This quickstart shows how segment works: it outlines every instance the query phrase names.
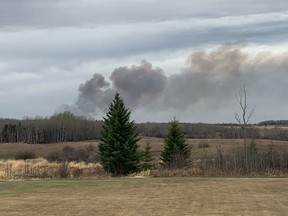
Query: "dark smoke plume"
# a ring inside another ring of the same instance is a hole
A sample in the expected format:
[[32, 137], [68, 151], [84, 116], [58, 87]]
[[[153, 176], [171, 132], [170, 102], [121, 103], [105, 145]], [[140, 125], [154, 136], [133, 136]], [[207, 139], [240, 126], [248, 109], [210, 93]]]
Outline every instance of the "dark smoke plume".
[[76, 102], [77, 107], [83, 112], [86, 113], [91, 113], [95, 112], [96, 107], [102, 111], [104, 111], [107, 107], [107, 103], [108, 105], [111, 101], [115, 92], [113, 89], [110, 88], [109, 89], [110, 85], [101, 74], [100, 74], [95, 73], [91, 79], [80, 85], [79, 89], [79, 94], [78, 99]]
[[[160, 68], [153, 68], [151, 64], [147, 60], [142, 60], [140, 66], [122, 67], [116, 68], [112, 73], [110, 77], [111, 85], [101, 74], [95, 74], [91, 79], [80, 85], [78, 98], [75, 104], [71, 106], [63, 106], [62, 109], [69, 110], [77, 114], [90, 115], [94, 114], [100, 111], [104, 113], [112, 99], [115, 92], [118, 91], [123, 97], [128, 107], [135, 109], [139, 108], [151, 110], [178, 109], [183, 110], [197, 103], [202, 102], [209, 104], [216, 104], [210, 109], [214, 109], [217, 104], [222, 104], [233, 99], [235, 94], [235, 90], [244, 85], [252, 86], [257, 90], [269, 87], [269, 82], [274, 83], [282, 79], [288, 77], [287, 73], [288, 67], [288, 53], [282, 53], [275, 54], [266, 52], [259, 52], [253, 55], [248, 53], [243, 45], [235, 44], [226, 44], [216, 49], [208, 51], [200, 51], [192, 53], [187, 59], [186, 66], [177, 73], [168, 78]], [[281, 85], [279, 91], [288, 91], [288, 85]]]
[[131, 68], [125, 67], [116, 68], [113, 72], [109, 79], [113, 82], [113, 86], [124, 98], [129, 107], [145, 106], [147, 107], [161, 96], [164, 90], [166, 85], [167, 79], [162, 70], [163, 69], [157, 68], [153, 69], [151, 63], [145, 60], [142, 60], [140, 66], [132, 66]]
[[244, 73], [244, 68], [248, 58], [247, 54], [243, 53], [240, 45], [226, 45], [209, 52], [205, 51], [201, 51], [193, 53], [187, 58], [187, 66], [181, 70], [179, 74], [175, 74], [169, 78], [169, 83], [164, 95], [165, 106], [183, 109], [187, 108], [190, 105], [202, 100], [211, 100], [215, 99], [218, 101], [222, 99], [226, 99], [231, 96], [231, 91], [240, 86], [244, 83], [247, 84], [253, 80], [251, 73]]
[[140, 106], [147, 107], [155, 103], [164, 91], [167, 80], [161, 68], [152, 68], [152, 64], [145, 60], [142, 60], [140, 66], [122, 67], [117, 68], [111, 73], [110, 79], [112, 83], [112, 87], [101, 74], [94, 74], [91, 79], [80, 85], [79, 89], [79, 94], [76, 103], [73, 105], [62, 105], [58, 110], [58, 112], [65, 111], [70, 111], [78, 115], [85, 115], [92, 116], [98, 113], [99, 111], [104, 112], [106, 111], [116, 91], [120, 93], [124, 99], [127, 106], [131, 108], [136, 108]]

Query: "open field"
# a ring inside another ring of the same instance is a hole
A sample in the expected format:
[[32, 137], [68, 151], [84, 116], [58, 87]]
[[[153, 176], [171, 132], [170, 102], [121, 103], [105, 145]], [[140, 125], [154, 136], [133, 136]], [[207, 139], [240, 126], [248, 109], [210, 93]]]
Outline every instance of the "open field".
[[[45, 157], [51, 152], [56, 151], [60, 152], [65, 146], [69, 145], [77, 149], [83, 147], [90, 145], [97, 147], [99, 142], [97, 141], [85, 141], [81, 142], [66, 142], [62, 143], [40, 144], [12, 143], [4, 143], [0, 144], [0, 159], [15, 158], [16, 154], [21, 151], [30, 151], [35, 153], [37, 157]], [[220, 146], [222, 151], [225, 153], [226, 151], [229, 152], [233, 148], [243, 145], [243, 140], [239, 139], [188, 139], [187, 141], [192, 148], [192, 158], [200, 158], [204, 156], [212, 156], [217, 154], [217, 150], [216, 146]], [[146, 137], [142, 137], [139, 143], [141, 149], [143, 149], [146, 143], [150, 143], [154, 157], [158, 157], [163, 147], [164, 142], [162, 138]], [[282, 148], [288, 148], [288, 141], [279, 141], [261, 140], [257, 140], [257, 147], [266, 147], [271, 144], [275, 145], [276, 148], [281, 151]], [[210, 146], [207, 148], [199, 148], [198, 145], [202, 143], [203, 144], [207, 144]]]
[[2, 159], [6, 159], [10, 158], [11, 159], [15, 158], [15, 157], [18, 152], [25, 151], [33, 152], [35, 153], [37, 157], [45, 157], [51, 152], [61, 152], [61, 151], [64, 147], [68, 145], [73, 147], [77, 149], [78, 148], [89, 146], [91, 144], [97, 147], [98, 143], [97, 141], [84, 141], [82, 142], [65, 142], [59, 143], [41, 144], [37, 144], [17, 143], [4, 143], [0, 144], [0, 158]]
[[0, 202], [1, 216], [51, 215], [126, 215], [209, 215], [287, 215], [288, 209], [288, 183], [287, 179], [281, 178], [185, 178], [129, 178], [94, 180], [62, 180], [22, 181], [0, 182]]

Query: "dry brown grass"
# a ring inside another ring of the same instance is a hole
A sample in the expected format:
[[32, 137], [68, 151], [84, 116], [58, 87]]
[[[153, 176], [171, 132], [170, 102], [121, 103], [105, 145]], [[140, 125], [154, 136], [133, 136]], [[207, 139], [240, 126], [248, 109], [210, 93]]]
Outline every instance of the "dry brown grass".
[[96, 141], [85, 141], [81, 142], [66, 142], [60, 143], [40, 144], [36, 144], [16, 143], [0, 143], [0, 158], [3, 159], [14, 159], [18, 152], [26, 151], [35, 153], [37, 157], [45, 157], [51, 152], [61, 152], [64, 147], [68, 145], [73, 147], [77, 149], [83, 147], [89, 146], [90, 144], [96, 147], [99, 143]]
[[[193, 160], [198, 159], [214, 157], [218, 154], [217, 151], [217, 147], [220, 147], [223, 154], [229, 153], [236, 148], [243, 147], [243, 139], [188, 139], [187, 142], [192, 149], [191, 156]], [[140, 149], [143, 149], [146, 143], [149, 142], [151, 145], [154, 157], [159, 158], [161, 150], [163, 149], [164, 142], [162, 138], [143, 137], [140, 141]], [[288, 141], [273, 141], [264, 139], [262, 140], [256, 140], [257, 144], [257, 148], [261, 149], [263, 151], [267, 150], [269, 145], [275, 146], [275, 150], [281, 151], [284, 148], [288, 148]], [[209, 147], [205, 148], [199, 148], [199, 144], [200, 144], [205, 143], [209, 144]]]
[[77, 162], [79, 163], [73, 162], [68, 162], [64, 164], [53, 162], [49, 162], [41, 157], [36, 159], [32, 159], [24, 161], [25, 160], [0, 160], [0, 180], [22, 179], [56, 178], [60, 178], [65, 173], [67, 178], [77, 178], [100, 177], [105, 177], [109, 176], [103, 169], [99, 163], [91, 163]]
[[7, 182], [0, 182], [0, 192], [1, 216], [52, 215], [69, 215], [73, 216], [96, 215], [123, 215], [128, 216], [145, 215], [164, 215], [169, 216], [180, 215], [249, 215], [254, 216], [259, 215], [263, 216], [267, 215], [287, 215], [288, 209], [288, 183], [287, 179], [263, 178], [149, 178], [139, 179], [125, 178], [123, 179], [91, 180], [72, 181], [70, 180], [63, 180]]
[[[16, 154], [21, 151], [27, 151], [34, 152], [37, 157], [45, 157], [51, 152], [60, 152], [65, 146], [69, 145], [77, 149], [91, 145], [95, 146], [97, 150], [98, 141], [86, 141], [82, 142], [67, 142], [63, 143], [41, 144], [36, 144], [14, 143], [6, 143], [0, 144], [0, 159], [11, 159], [15, 158]], [[217, 146], [220, 146], [223, 153], [229, 152], [236, 147], [241, 147], [243, 144], [243, 140], [239, 139], [188, 139], [187, 142], [192, 148], [192, 158], [195, 159], [214, 156], [217, 154]], [[163, 147], [164, 142], [162, 138], [146, 137], [142, 137], [139, 143], [140, 149], [144, 149], [146, 143], [150, 143], [152, 149], [153, 157], [158, 158]], [[264, 147], [265, 150], [268, 146], [272, 143], [280, 152], [282, 148], [288, 146], [288, 141], [279, 141], [261, 140], [257, 140], [257, 146], [261, 148]], [[208, 143], [210, 147], [206, 148], [199, 148], [199, 144], [204, 143], [202, 142]]]

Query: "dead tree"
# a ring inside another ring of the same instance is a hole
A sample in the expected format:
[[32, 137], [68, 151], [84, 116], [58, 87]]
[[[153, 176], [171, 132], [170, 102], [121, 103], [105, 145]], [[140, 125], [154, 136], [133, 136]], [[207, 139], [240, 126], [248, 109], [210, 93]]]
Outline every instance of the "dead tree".
[[246, 169], [248, 166], [248, 161], [247, 142], [247, 127], [249, 123], [250, 119], [254, 113], [255, 107], [250, 108], [248, 102], [248, 95], [247, 91], [246, 86], [243, 86], [238, 92], [235, 97], [239, 105], [241, 110], [241, 114], [235, 113], [235, 118], [240, 126], [242, 130], [243, 134], [244, 144], [245, 157], [245, 161]]

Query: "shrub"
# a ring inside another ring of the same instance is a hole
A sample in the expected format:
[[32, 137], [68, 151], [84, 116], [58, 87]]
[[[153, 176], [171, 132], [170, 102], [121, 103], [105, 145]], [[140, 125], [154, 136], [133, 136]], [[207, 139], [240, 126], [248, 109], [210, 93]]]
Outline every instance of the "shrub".
[[36, 158], [36, 154], [34, 152], [24, 151], [22, 152], [18, 152], [16, 155], [15, 159], [18, 160], [23, 160], [32, 159]]
[[60, 161], [61, 159], [61, 154], [60, 156], [59, 152], [50, 152], [47, 157], [47, 160], [51, 162]]
[[5, 172], [1, 171], [0, 172], [0, 180], [5, 180], [7, 177]]
[[201, 142], [198, 144], [198, 148], [209, 148], [210, 146], [210, 144], [206, 142]]
[[71, 161], [73, 157], [73, 154], [75, 150], [76, 149], [72, 147], [68, 145], [66, 146], [62, 149], [62, 159], [65, 161]]
[[91, 154], [90, 152], [89, 156], [90, 157], [88, 157], [86, 162], [91, 163], [96, 163], [100, 161], [98, 153], [94, 152], [96, 153]]
[[89, 144], [86, 148], [87, 151], [89, 152], [93, 152], [97, 149], [96, 148], [93, 144]]
[[73, 178], [80, 178], [81, 177], [83, 173], [83, 169], [77, 167], [73, 167], [75, 168], [72, 168], [72, 174]]
[[68, 163], [66, 162], [64, 162], [60, 164], [59, 168], [58, 172], [59, 170], [59, 177], [62, 178], [68, 178], [69, 176], [69, 170]]
[[72, 161], [76, 161], [78, 162], [83, 161], [87, 161], [89, 157], [89, 154], [87, 150], [83, 148], [79, 148], [81, 149], [77, 149], [73, 152]]

